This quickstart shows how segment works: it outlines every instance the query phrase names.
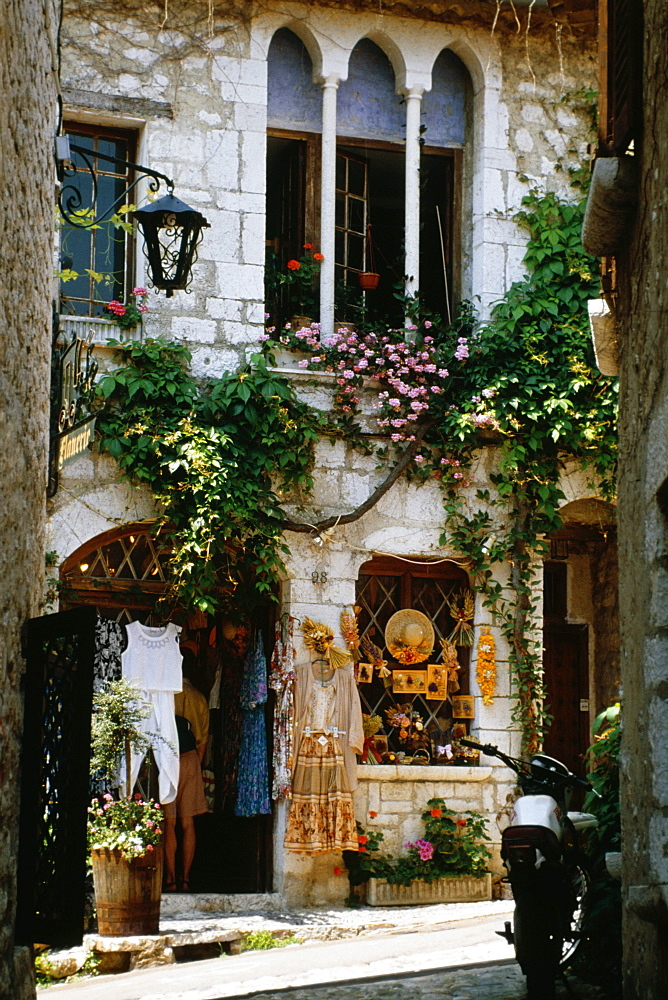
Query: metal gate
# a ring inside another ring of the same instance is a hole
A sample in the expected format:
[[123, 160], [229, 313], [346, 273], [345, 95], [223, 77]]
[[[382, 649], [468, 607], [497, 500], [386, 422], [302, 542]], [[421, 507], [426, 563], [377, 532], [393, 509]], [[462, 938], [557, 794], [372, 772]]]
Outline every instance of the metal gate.
[[86, 868], [86, 826], [89, 791], [90, 742], [96, 609], [84, 607], [29, 620], [27, 627], [27, 660], [22, 767], [16, 939], [18, 943], [38, 942], [67, 948], [82, 942], [83, 932]]

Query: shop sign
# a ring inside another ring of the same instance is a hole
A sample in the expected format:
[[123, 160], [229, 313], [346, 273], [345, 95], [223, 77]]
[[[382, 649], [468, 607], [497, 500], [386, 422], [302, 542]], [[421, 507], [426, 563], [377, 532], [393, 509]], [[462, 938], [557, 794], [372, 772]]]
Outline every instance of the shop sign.
[[86, 421], [59, 435], [57, 441], [57, 467], [60, 471], [63, 466], [76, 459], [89, 448], [94, 439], [95, 417], [89, 417]]
[[57, 489], [59, 472], [67, 464], [77, 458], [87, 450], [93, 442], [96, 418], [90, 414], [90, 409], [98, 366], [92, 357], [93, 344], [74, 335], [70, 340], [62, 336], [56, 323], [52, 361], [52, 405], [49, 496], [53, 496]]

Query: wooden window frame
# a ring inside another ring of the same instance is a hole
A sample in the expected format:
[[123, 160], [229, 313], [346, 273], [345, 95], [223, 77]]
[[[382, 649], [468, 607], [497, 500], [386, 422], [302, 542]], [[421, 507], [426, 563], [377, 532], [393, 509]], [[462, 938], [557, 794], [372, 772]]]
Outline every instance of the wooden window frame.
[[[126, 161], [136, 162], [139, 139], [138, 130], [121, 125], [117, 127], [108, 123], [98, 124], [67, 119], [63, 122], [65, 133], [73, 136], [76, 145], [76, 136], [88, 136], [94, 139], [94, 148], [97, 148], [98, 139], [116, 139], [127, 143]], [[90, 277], [88, 297], [69, 295], [67, 283], [61, 283], [61, 313], [67, 314], [67, 302], [87, 304], [87, 312], [75, 312], [74, 315], [87, 316], [100, 316], [100, 304], [109, 300], [95, 296], [96, 284]], [[122, 294], [109, 294], [110, 299], [115, 297], [122, 301], [126, 301], [135, 281], [136, 248], [134, 234], [126, 233], [124, 243], [123, 281]], [[98, 177], [105, 176], [122, 177], [128, 186], [132, 182], [134, 175], [132, 169], [126, 168], [122, 174], [111, 164], [93, 158], [93, 165]], [[90, 233], [93, 249], [102, 230], [91, 230]], [[63, 232], [68, 228], [64, 223]], [[94, 248], [92, 252], [94, 258]]]

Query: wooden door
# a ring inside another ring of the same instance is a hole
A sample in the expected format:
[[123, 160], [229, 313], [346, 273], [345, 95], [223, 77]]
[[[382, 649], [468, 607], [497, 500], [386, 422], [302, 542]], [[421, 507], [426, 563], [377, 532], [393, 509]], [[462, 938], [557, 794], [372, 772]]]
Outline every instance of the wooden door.
[[544, 742], [544, 752], [561, 761], [578, 775], [584, 776], [586, 769], [582, 758], [589, 744], [588, 626], [583, 625], [553, 624], [545, 626], [543, 662], [545, 677], [547, 708], [553, 719]]

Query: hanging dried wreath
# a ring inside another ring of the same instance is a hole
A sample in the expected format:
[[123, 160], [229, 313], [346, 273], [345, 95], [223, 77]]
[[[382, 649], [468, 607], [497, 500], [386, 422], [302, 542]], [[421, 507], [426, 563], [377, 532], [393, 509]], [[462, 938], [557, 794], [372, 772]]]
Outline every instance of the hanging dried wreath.
[[344, 666], [350, 662], [352, 656], [347, 650], [343, 650], [333, 645], [334, 635], [331, 629], [323, 623], [315, 622], [306, 616], [300, 627], [303, 634], [305, 645], [310, 649], [323, 655], [328, 661], [332, 669]]
[[476, 678], [483, 695], [483, 704], [488, 705], [492, 703], [495, 692], [496, 673], [495, 654], [495, 640], [487, 628], [479, 636]]
[[447, 601], [451, 617], [455, 620], [455, 626], [448, 637], [450, 642], [460, 646], [473, 646], [473, 629], [471, 624], [474, 616], [474, 596], [472, 591], [464, 590]]

